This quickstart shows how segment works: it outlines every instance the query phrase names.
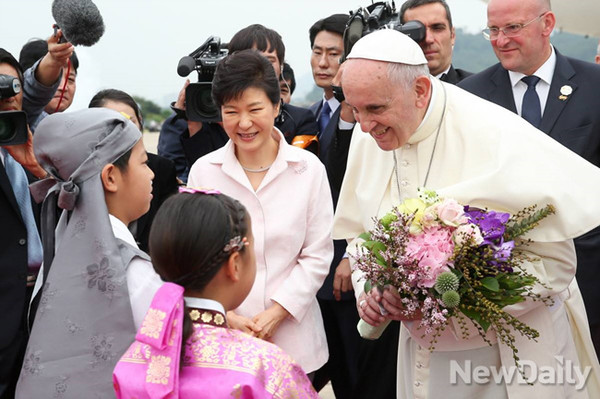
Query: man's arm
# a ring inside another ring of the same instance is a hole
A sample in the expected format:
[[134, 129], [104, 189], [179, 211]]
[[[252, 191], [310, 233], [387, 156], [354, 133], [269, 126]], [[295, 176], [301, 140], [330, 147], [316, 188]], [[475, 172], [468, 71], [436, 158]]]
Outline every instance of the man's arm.
[[62, 74], [62, 70], [67, 61], [73, 53], [73, 46], [69, 43], [57, 43], [60, 38], [60, 34], [56, 36], [52, 36], [47, 40], [48, 46], [48, 53], [31, 67], [25, 71], [24, 75], [23, 96], [23, 109], [27, 114], [27, 120], [32, 129], [35, 129], [37, 120], [44, 110], [46, 106], [52, 99], [60, 83]]
[[73, 45], [69, 42], [59, 43], [63, 33], [59, 30], [56, 35], [52, 35], [47, 41], [48, 47], [48, 51], [35, 70], [35, 79], [41, 84], [45, 86], [51, 86], [60, 81], [63, 67], [66, 67], [69, 58], [73, 55], [74, 49]]

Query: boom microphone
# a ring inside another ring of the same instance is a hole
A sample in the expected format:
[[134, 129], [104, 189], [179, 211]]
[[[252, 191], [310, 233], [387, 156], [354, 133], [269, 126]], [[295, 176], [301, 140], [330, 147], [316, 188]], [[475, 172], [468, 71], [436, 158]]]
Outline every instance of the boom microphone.
[[60, 28], [66, 40], [74, 45], [91, 46], [98, 42], [102, 36], [105, 29], [102, 17], [96, 5], [90, 0], [54, 0], [52, 4], [52, 14], [57, 24]]
[[196, 63], [196, 62], [193, 57], [189, 56], [185, 56], [180, 59], [177, 69], [177, 73], [182, 77], [185, 77], [189, 75], [194, 69], [195, 71]]

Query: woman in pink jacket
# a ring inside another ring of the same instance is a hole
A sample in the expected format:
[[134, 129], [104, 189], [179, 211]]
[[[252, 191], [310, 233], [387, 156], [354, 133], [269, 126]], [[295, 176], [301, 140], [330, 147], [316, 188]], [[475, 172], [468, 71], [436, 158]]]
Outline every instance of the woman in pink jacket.
[[277, 344], [295, 359], [308, 374], [315, 371], [327, 361], [328, 353], [322, 319], [315, 295], [326, 277], [333, 254], [331, 235], [333, 207], [325, 169], [315, 155], [287, 144], [282, 134], [274, 125], [274, 120], [278, 115], [280, 103], [279, 84], [270, 62], [255, 50], [244, 50], [229, 56], [219, 63], [213, 82], [212, 95], [216, 104], [221, 110], [223, 126], [230, 139], [224, 147], [201, 158], [192, 166], [187, 184], [191, 187], [211, 187], [237, 199], [247, 208], [253, 221], [257, 267], [256, 280], [246, 300], [234, 311], [227, 314], [231, 326]]

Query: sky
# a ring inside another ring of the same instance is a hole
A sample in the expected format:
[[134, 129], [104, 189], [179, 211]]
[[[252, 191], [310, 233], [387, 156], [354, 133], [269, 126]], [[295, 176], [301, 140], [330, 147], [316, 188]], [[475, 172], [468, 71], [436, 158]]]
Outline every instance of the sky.
[[[310, 82], [310, 48], [308, 29], [316, 21], [335, 13], [346, 13], [359, 7], [369, 5], [371, 1], [349, 0], [223, 0], [219, 1], [183, 0], [94, 0], [103, 18], [106, 30], [99, 42], [91, 47], [77, 47], [76, 51], [80, 62], [77, 81], [77, 91], [71, 110], [87, 107], [92, 96], [101, 89], [114, 88], [150, 99], [163, 106], [174, 100], [185, 80], [177, 75], [176, 68], [180, 58], [192, 52], [210, 36], [219, 36], [225, 43], [239, 30], [253, 23], [259, 23], [280, 32], [286, 47], [286, 61], [290, 63], [299, 81]], [[21, 47], [32, 38], [47, 38], [53, 33], [52, 26], [54, 22], [51, 11], [52, 0], [5, 0], [2, 5], [2, 23], [0, 27], [0, 45], [18, 58]], [[474, 33], [486, 25], [485, 3], [480, 0], [448, 0], [455, 26]], [[312, 85], [302, 84], [294, 94], [300, 97], [312, 89]], [[190, 81], [196, 81], [196, 76], [190, 74]], [[397, 0], [398, 9], [402, 2]]]

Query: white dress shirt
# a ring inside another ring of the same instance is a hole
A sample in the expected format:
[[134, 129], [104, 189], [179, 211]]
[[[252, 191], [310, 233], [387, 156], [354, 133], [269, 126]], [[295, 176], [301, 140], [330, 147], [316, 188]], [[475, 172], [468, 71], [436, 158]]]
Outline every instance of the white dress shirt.
[[[131, 260], [126, 273], [127, 285], [136, 331], [139, 329], [156, 292], [163, 283], [159, 275], [155, 272], [151, 263], [138, 257], [136, 257]], [[113, 215], [109, 215], [111, 225], [115, 238], [121, 239], [133, 247], [139, 248], [133, 236], [124, 223]]]
[[[540, 102], [541, 115], [543, 116], [546, 103], [556, 63], [556, 54], [553, 47], [551, 45], [551, 55], [541, 67], [532, 74], [540, 78], [540, 80], [535, 87], [535, 89], [538, 95]], [[518, 72], [508, 71], [517, 112], [521, 117], [523, 98], [528, 86], [521, 79], [528, 75]]]

